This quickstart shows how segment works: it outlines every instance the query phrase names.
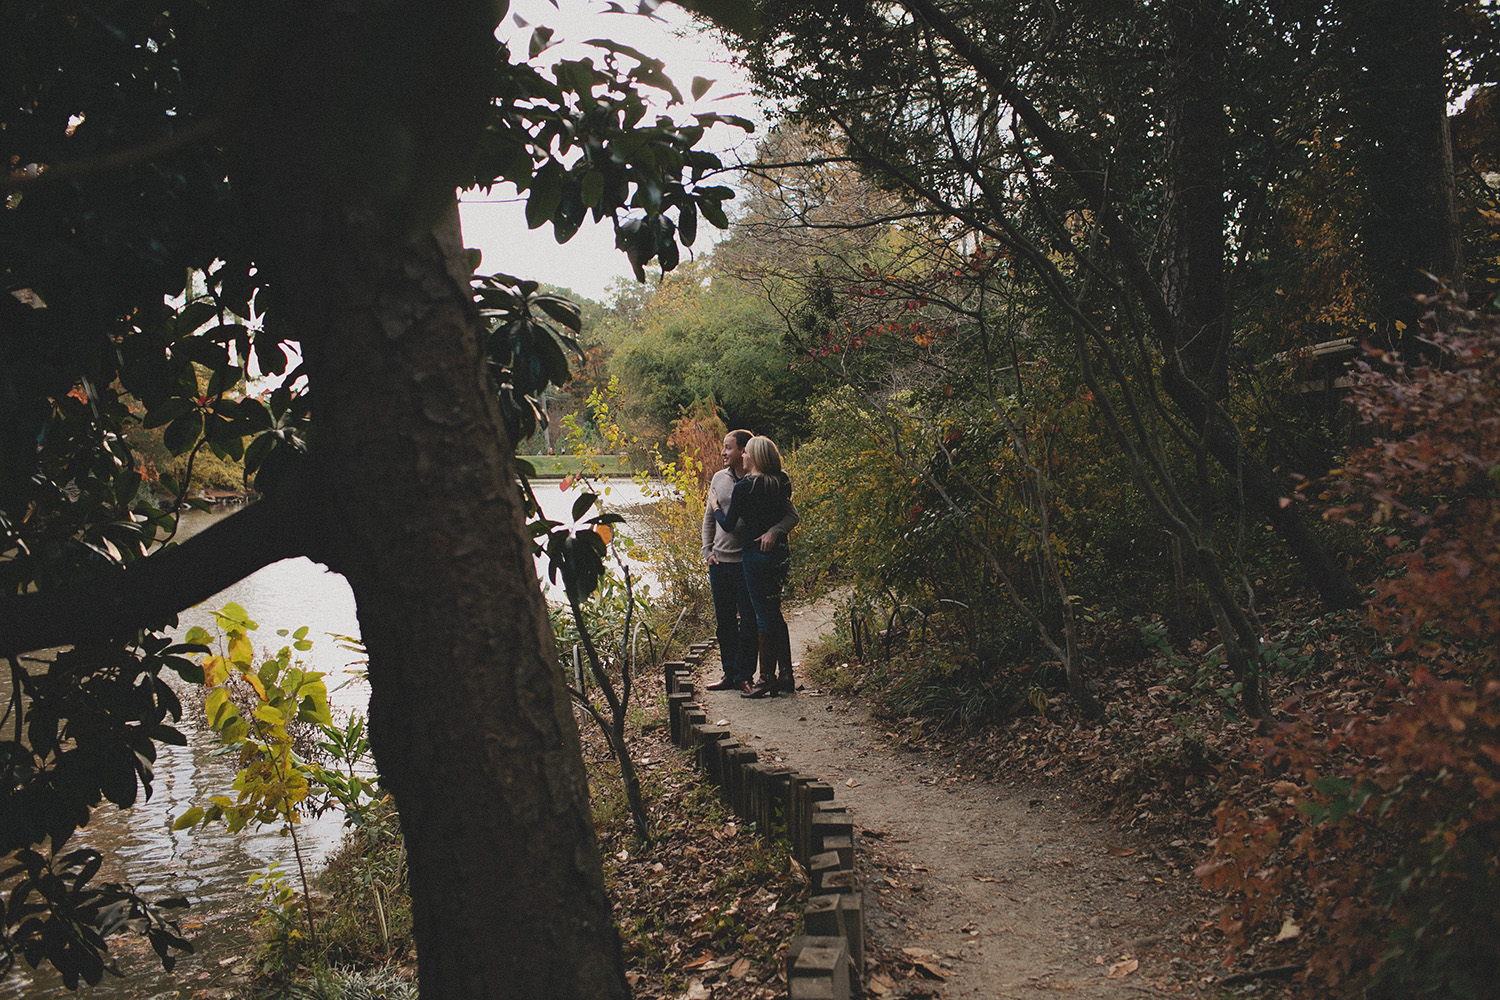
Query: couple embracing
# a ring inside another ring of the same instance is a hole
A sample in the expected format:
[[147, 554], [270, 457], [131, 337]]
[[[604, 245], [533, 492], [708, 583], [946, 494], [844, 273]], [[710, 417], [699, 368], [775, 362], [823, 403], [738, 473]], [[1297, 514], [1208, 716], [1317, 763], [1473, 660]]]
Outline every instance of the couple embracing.
[[[787, 625], [780, 609], [791, 559], [785, 536], [799, 523], [779, 451], [771, 439], [735, 429], [725, 437], [721, 453], [726, 466], [711, 479], [702, 528], [703, 555], [708, 565], [716, 622], [716, 634], [725, 675], [708, 690], [740, 690], [743, 696], [755, 698], [795, 692]], [[754, 679], [758, 660], [759, 680]]]

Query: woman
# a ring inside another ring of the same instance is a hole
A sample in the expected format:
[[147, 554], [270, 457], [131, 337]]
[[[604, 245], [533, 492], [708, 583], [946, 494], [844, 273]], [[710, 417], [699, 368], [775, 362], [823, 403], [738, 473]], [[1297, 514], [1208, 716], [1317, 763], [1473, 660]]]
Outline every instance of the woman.
[[[747, 544], [742, 552], [742, 570], [757, 622], [760, 680], [741, 696], [755, 698], [795, 691], [786, 624], [780, 606], [790, 564], [789, 548], [784, 538], [774, 543]], [[745, 445], [746, 474], [735, 484], [727, 510], [720, 508], [716, 496], [712, 502], [715, 518], [722, 528], [750, 539], [758, 539], [785, 516], [791, 493], [791, 482], [783, 470], [780, 452], [774, 442], [765, 436], [753, 436]]]

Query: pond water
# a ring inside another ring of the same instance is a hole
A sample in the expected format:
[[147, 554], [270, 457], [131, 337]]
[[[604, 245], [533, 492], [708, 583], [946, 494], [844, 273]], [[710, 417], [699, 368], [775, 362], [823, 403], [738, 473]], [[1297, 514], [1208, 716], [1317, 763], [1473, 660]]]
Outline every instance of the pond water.
[[[257, 902], [246, 886], [247, 877], [278, 861], [283, 871], [296, 872], [291, 840], [272, 828], [229, 835], [223, 826], [172, 832], [171, 820], [211, 794], [227, 791], [236, 771], [229, 758], [214, 756], [219, 741], [190, 706], [179, 727], [187, 738], [186, 747], [159, 747], [152, 798], [124, 811], [108, 804], [98, 809], [73, 846], [93, 846], [107, 857], [103, 878], [133, 882], [146, 897], [184, 895], [193, 906], [177, 913], [197, 952], [181, 959], [173, 973], [165, 974], [147, 946], [133, 938], [114, 938], [125, 978], [106, 977], [99, 985], [71, 993], [48, 968], [34, 972], [24, 966], [0, 982], [0, 1000], [23, 996], [43, 1000], [74, 996], [131, 1000], [206, 996], [235, 976], [253, 949], [247, 929]], [[302, 557], [268, 566], [179, 617], [179, 635], [195, 624], [214, 631], [212, 611], [231, 601], [241, 604], [261, 627], [250, 636], [258, 649], [277, 649], [286, 642], [275, 631], [308, 626], [314, 649], [300, 655], [308, 667], [326, 672], [334, 714], [365, 711], [369, 696], [355, 653], [341, 647], [331, 636], [359, 636], [354, 597], [345, 579]], [[331, 813], [301, 825], [297, 836], [304, 859], [315, 866], [339, 843], [342, 817]], [[561, 490], [557, 482], [536, 482], [537, 497], [549, 519], [568, 522], [578, 490]], [[625, 513], [652, 500], [633, 482], [611, 483], [606, 504]], [[232, 513], [234, 509], [187, 513], [179, 533], [183, 538]], [[0, 700], [9, 697], [9, 675], [0, 671]], [[546, 580], [544, 562], [537, 573]]]

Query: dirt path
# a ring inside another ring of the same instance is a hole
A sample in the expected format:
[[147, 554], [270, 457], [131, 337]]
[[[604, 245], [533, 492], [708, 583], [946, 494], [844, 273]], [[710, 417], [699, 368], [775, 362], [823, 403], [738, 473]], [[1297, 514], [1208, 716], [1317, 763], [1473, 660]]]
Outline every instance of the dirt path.
[[[832, 784], [856, 825], [869, 931], [878, 958], [871, 992], [936, 997], [1030, 998], [1051, 991], [1092, 998], [1120, 998], [1162, 993], [1203, 997], [1215, 995], [1198, 981], [1199, 963], [1182, 940], [1185, 926], [1164, 865], [1147, 848], [1106, 824], [1090, 820], [1054, 794], [974, 779], [957, 762], [897, 751], [857, 703], [820, 692], [798, 670], [799, 683], [806, 685], [797, 695], [749, 701], [732, 692], [705, 692], [710, 720], [723, 721], [764, 760], [778, 760]], [[789, 615], [794, 661], [830, 626], [833, 605], [825, 599]]]

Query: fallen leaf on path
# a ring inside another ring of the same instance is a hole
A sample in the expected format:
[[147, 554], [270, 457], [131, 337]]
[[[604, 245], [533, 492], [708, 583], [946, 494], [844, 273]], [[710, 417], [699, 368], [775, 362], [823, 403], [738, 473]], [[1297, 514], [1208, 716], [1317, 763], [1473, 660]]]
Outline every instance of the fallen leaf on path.
[[923, 960], [913, 960], [913, 965], [915, 969], [925, 977], [939, 981], [945, 981], [947, 977], [945, 973], [936, 962], [931, 962]]
[[1105, 847], [1110, 854], [1119, 857], [1126, 857], [1136, 854], [1136, 849], [1106, 843]]
[[734, 979], [743, 979], [749, 972], [751, 968], [751, 964], [749, 960], [742, 957], [735, 962], [730, 968], [729, 973]]
[[935, 958], [936, 954], [933, 950], [917, 947], [903, 947], [902, 952], [908, 956], [915, 959], [922, 959]]
[[851, 788], [858, 787], [860, 783], [856, 779], [850, 778], [845, 783], [847, 787]]
[[710, 1000], [712, 995], [710, 989], [700, 980], [695, 980], [690, 983], [688, 990], [681, 996], [681, 1000]]
[[1107, 978], [1114, 979], [1122, 978], [1136, 971], [1139, 967], [1139, 960], [1132, 958], [1128, 958], [1116, 963], [1109, 968], [1106, 974]]
[[894, 992], [897, 985], [894, 980], [880, 973], [871, 973], [869, 980], [869, 991], [877, 995], [886, 995]]
[[1301, 930], [1299, 925], [1295, 923], [1291, 917], [1287, 917], [1282, 926], [1275, 939], [1276, 942], [1292, 939], [1300, 936]]
[[877, 830], [866, 828], [861, 828], [861, 835], [867, 837], [879, 839], [888, 836], [890, 832], [889, 829], [881, 829]]
[[683, 967], [684, 971], [689, 971], [701, 968], [713, 961], [714, 956], [711, 952], [702, 956], [687, 963]]

